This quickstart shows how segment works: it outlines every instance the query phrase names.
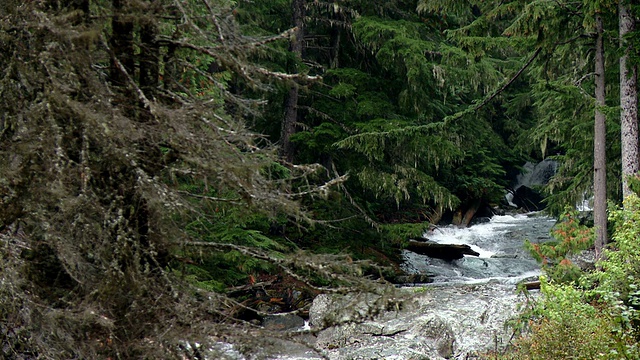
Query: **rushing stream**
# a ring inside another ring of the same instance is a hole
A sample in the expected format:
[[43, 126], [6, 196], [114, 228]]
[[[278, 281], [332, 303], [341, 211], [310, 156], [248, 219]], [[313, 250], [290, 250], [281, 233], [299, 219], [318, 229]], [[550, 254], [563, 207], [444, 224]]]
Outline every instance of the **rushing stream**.
[[244, 357], [232, 347], [216, 358], [240, 360], [258, 359], [281, 360], [371, 360], [375, 359], [398, 360], [429, 359], [434, 360], [483, 358], [481, 354], [505, 348], [513, 338], [515, 332], [504, 323], [519, 315], [519, 305], [527, 299], [516, 290], [515, 283], [525, 278], [539, 274], [539, 267], [523, 247], [523, 241], [544, 242], [550, 239], [549, 232], [555, 221], [539, 214], [526, 215], [496, 216], [489, 222], [463, 229], [451, 226], [441, 227], [424, 235], [432, 241], [450, 244], [467, 244], [480, 253], [479, 257], [468, 256], [456, 261], [448, 262], [409, 252], [404, 252], [406, 271], [416, 274], [430, 274], [435, 282], [409, 287], [401, 287], [388, 294], [380, 294], [357, 291], [346, 294], [322, 294], [316, 297], [309, 311], [309, 332], [299, 330], [288, 340], [272, 338], [268, 345], [255, 350], [254, 354]]
[[492, 280], [509, 284], [515, 283], [525, 278], [539, 275], [539, 267], [536, 262], [524, 248], [525, 239], [535, 243], [550, 241], [550, 229], [555, 223], [554, 219], [535, 213], [512, 215], [494, 216], [489, 222], [475, 225], [465, 228], [459, 228], [455, 226], [449, 226], [437, 228], [427, 233], [425, 237], [436, 242], [446, 244], [467, 244], [481, 256], [466, 256], [461, 259], [450, 262], [407, 251], [403, 253], [404, 261], [403, 269], [410, 274], [430, 274], [435, 284], [450, 283], [470, 283], [483, 282]]

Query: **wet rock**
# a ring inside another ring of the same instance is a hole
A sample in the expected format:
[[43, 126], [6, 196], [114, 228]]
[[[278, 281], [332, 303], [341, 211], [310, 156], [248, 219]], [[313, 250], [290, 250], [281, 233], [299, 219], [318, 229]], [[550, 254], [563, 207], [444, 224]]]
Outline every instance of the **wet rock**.
[[[404, 300], [396, 302], [402, 306], [385, 308], [376, 315], [357, 322], [337, 324], [318, 329], [316, 347], [324, 351], [330, 360], [363, 359], [441, 359], [464, 358], [478, 352], [500, 349], [507, 345], [512, 333], [504, 326], [504, 322], [517, 314], [517, 304], [522, 298], [516, 294], [514, 285], [492, 284], [399, 289], [398, 297]], [[352, 302], [353, 296], [347, 296], [342, 299], [336, 295], [321, 298], [320, 302], [312, 312], [316, 318], [354, 318], [354, 310], [347, 310], [348, 315], [341, 315], [343, 301]], [[374, 313], [360, 308], [355, 314]]]
[[264, 317], [262, 325], [265, 329], [282, 331], [299, 329], [303, 327], [305, 322], [303, 318], [297, 315], [293, 314], [275, 314], [271, 315], [268, 315]]
[[470, 224], [470, 225], [474, 225], [488, 223], [491, 221], [491, 217], [489, 216], [477, 216], [475, 217], [474, 217]]
[[398, 275], [391, 279], [386, 279], [395, 284], [421, 284], [432, 283], [434, 275], [432, 274], [407, 274], [403, 275]]
[[537, 189], [547, 184], [557, 171], [558, 165], [556, 161], [551, 159], [546, 159], [536, 164], [528, 162], [524, 165], [522, 171], [512, 183], [513, 193], [513, 198], [509, 199], [510, 205], [514, 205], [527, 211], [538, 211], [544, 209], [545, 205], [542, 201], [544, 197]]
[[527, 210], [525, 211], [538, 211], [542, 210], [546, 207], [543, 202], [544, 198], [540, 193], [540, 192], [534, 189], [524, 185], [519, 187], [514, 193], [513, 202], [517, 207], [522, 208]]
[[362, 292], [344, 295], [336, 294], [321, 294], [315, 298], [309, 311], [309, 322], [311, 326], [322, 329], [329, 327], [348, 323], [361, 322], [368, 318], [372, 318], [390, 307], [401, 306], [398, 300], [388, 295], [382, 295]]

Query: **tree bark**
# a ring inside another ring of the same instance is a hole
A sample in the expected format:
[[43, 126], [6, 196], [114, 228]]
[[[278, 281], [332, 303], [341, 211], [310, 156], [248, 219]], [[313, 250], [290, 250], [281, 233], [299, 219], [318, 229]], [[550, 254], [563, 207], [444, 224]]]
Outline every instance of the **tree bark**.
[[429, 241], [423, 241], [409, 240], [406, 249], [415, 253], [449, 261], [463, 258], [464, 255], [479, 256], [479, 253], [471, 249], [470, 245], [462, 244], [442, 244]]
[[295, 127], [297, 120], [298, 111], [299, 88], [297, 84], [293, 84], [288, 94], [285, 104], [285, 115], [283, 121], [281, 132], [281, 156], [289, 163], [293, 163], [295, 150], [292, 142], [291, 141], [291, 137], [296, 131]]
[[462, 227], [468, 227], [471, 221], [477, 212], [481, 204], [481, 200], [479, 199], [475, 199], [467, 209], [460, 225]]
[[[133, 39], [133, 22], [126, 18], [124, 2], [127, 0], [112, 0], [113, 15], [112, 22], [112, 34], [110, 40], [110, 46], [113, 51], [115, 56], [122, 64], [129, 75], [133, 77], [135, 72], [135, 65]], [[126, 76], [123, 75], [119, 67], [112, 63], [110, 73], [110, 78], [114, 85], [123, 86], [126, 82]]]
[[340, 49], [341, 35], [341, 31], [339, 27], [335, 26], [331, 28], [331, 37], [330, 60], [330, 69], [334, 69], [338, 68], [340, 64], [339, 61]]
[[622, 0], [619, 3], [619, 27], [620, 45], [623, 50], [623, 54], [620, 58], [620, 78], [621, 138], [622, 152], [621, 156], [622, 164], [622, 181], [623, 199], [632, 193], [629, 187], [627, 177], [637, 174], [640, 169], [640, 158], [638, 152], [638, 122], [637, 115], [638, 111], [637, 88], [637, 67], [629, 63], [629, 57], [633, 52], [633, 46], [624, 38], [630, 33], [634, 31], [635, 27], [635, 18], [630, 11], [630, 5]]
[[157, 29], [156, 25], [151, 22], [142, 24], [140, 28], [140, 38], [141, 42], [140, 57], [140, 77], [139, 75], [140, 88], [144, 91], [147, 96], [151, 97], [154, 89], [158, 86], [159, 76], [159, 53], [160, 49], [155, 40]]
[[607, 242], [606, 188], [606, 118], [602, 110], [605, 105], [605, 67], [603, 37], [603, 23], [601, 15], [596, 13], [596, 29], [597, 35], [595, 49], [595, 116], [594, 139], [594, 207], [593, 211], [596, 236], [595, 241], [595, 250], [597, 259], [601, 258], [602, 250]]
[[[293, 83], [287, 97], [285, 104], [285, 113], [282, 125], [281, 134], [281, 155], [287, 162], [292, 163], [294, 159], [294, 147], [290, 137], [296, 132], [296, 125], [298, 116], [299, 84]], [[305, 0], [292, 0], [293, 22], [295, 29], [290, 42], [290, 51], [295, 54], [297, 59], [301, 59], [303, 50], [305, 4]]]

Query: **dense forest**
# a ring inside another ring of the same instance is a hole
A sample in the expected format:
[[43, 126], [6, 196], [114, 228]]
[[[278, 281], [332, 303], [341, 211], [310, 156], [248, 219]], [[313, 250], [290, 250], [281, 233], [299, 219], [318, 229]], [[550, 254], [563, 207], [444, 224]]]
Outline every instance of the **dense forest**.
[[[0, 6], [0, 344], [0, 354], [7, 359], [55, 359], [202, 358], [184, 341], [250, 343], [262, 329], [255, 322], [272, 312], [305, 312], [317, 294], [366, 290], [387, 295], [399, 273], [400, 251], [432, 226], [443, 223], [467, 226], [475, 216], [489, 216], [507, 205], [505, 197], [525, 161], [556, 160], [559, 171], [541, 191], [547, 213], [559, 218], [553, 244], [530, 247], [545, 269], [539, 303], [523, 315], [522, 335], [508, 352], [488, 356], [519, 359], [558, 359], [573, 351], [576, 358], [637, 359], [639, 330], [640, 199], [636, 78], [640, 37], [635, 28], [640, 11], [631, 1], [287, 0], [3, 0]], [[566, 255], [593, 247], [599, 262], [591, 271], [581, 272]], [[572, 209], [584, 199], [593, 199], [593, 222], [580, 222]]]

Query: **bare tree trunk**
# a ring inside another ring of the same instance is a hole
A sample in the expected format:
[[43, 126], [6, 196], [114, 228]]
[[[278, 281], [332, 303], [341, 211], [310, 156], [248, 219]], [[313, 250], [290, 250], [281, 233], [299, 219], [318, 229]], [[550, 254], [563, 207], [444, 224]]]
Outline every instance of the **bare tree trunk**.
[[297, 84], [293, 84], [288, 94], [285, 104], [285, 114], [282, 126], [281, 135], [281, 155], [288, 163], [293, 163], [295, 150], [292, 142], [291, 141], [291, 136], [296, 132], [295, 128], [297, 120], [299, 92], [299, 87]]
[[[281, 132], [281, 155], [286, 161], [292, 163], [294, 158], [294, 147], [290, 140], [291, 136], [296, 133], [296, 126], [298, 114], [299, 86], [294, 83], [289, 91], [285, 105], [285, 115], [283, 121]], [[292, 0], [293, 22], [296, 29], [292, 37], [290, 44], [290, 51], [294, 53], [298, 59], [302, 57], [304, 29], [305, 0]]]
[[341, 31], [339, 27], [335, 26], [331, 28], [331, 38], [330, 61], [330, 68], [335, 69], [339, 67], [339, 56], [341, 36]]
[[603, 22], [600, 14], [596, 14], [596, 30], [597, 34], [595, 50], [595, 96], [596, 100], [595, 109], [594, 148], [594, 223], [596, 235], [595, 244], [596, 258], [600, 258], [602, 254], [602, 250], [607, 242], [606, 188], [606, 119], [605, 115], [602, 111], [602, 107], [605, 106], [605, 69], [604, 56], [603, 33]]
[[144, 91], [147, 96], [152, 96], [153, 90], [158, 86], [159, 78], [159, 47], [156, 42], [155, 39], [157, 32], [157, 28], [155, 24], [151, 22], [141, 24], [140, 31], [141, 48], [140, 51], [140, 75], [139, 80], [140, 84], [140, 88]]
[[629, 56], [634, 50], [632, 46], [624, 37], [635, 29], [635, 20], [630, 11], [630, 6], [622, 0], [619, 3], [619, 27], [620, 45], [624, 52], [620, 59], [620, 85], [621, 127], [621, 136], [622, 152], [621, 156], [622, 164], [622, 181], [623, 199], [632, 193], [629, 187], [627, 177], [637, 174], [640, 169], [640, 160], [638, 146], [638, 122], [637, 115], [638, 111], [637, 88], [637, 67], [629, 63]]
[[[135, 65], [133, 39], [133, 22], [127, 18], [124, 4], [126, 0], [112, 0], [113, 17], [112, 20], [112, 34], [110, 40], [110, 47], [114, 52], [115, 56], [123, 65], [126, 71], [133, 77], [135, 69]], [[118, 66], [112, 64], [110, 72], [111, 81], [116, 85], [124, 85], [126, 81]]]

